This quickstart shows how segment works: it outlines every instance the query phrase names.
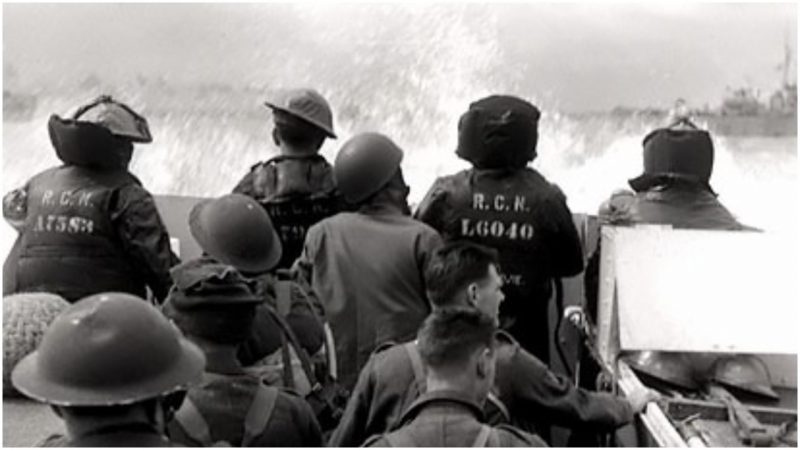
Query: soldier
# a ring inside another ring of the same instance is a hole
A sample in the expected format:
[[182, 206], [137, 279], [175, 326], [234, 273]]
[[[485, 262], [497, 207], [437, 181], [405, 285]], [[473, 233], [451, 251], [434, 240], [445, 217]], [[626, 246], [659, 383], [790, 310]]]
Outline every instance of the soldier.
[[[518, 427], [541, 435], [551, 423], [567, 427], [612, 430], [631, 421], [635, 411], [640, 411], [652, 396], [650, 392], [637, 392], [636, 398], [620, 399], [610, 394], [591, 392], [576, 388], [564, 377], [552, 373], [544, 363], [520, 347], [508, 333], [499, 330], [495, 337], [496, 358], [495, 381], [484, 408], [489, 424], [510, 423]], [[383, 347], [376, 351], [362, 371], [339, 426], [331, 437], [329, 446], [357, 446], [369, 436], [398, 428], [403, 413], [426, 389], [416, 342]], [[473, 306], [497, 320], [499, 307], [504, 298], [495, 251], [476, 244], [461, 241], [447, 244], [435, 253], [425, 275], [429, 298], [435, 309]]]
[[536, 157], [539, 110], [524, 100], [512, 96], [494, 95], [474, 102], [460, 119], [457, 155], [471, 163], [473, 167], [453, 175], [437, 179], [418, 208], [416, 217], [438, 230], [446, 240], [465, 239], [498, 249], [503, 270], [505, 300], [500, 312], [501, 326], [517, 339], [522, 347], [544, 361], [549, 361], [548, 306], [552, 291], [552, 279], [579, 274], [583, 267], [582, 247], [563, 193], [535, 170], [525, 166]]
[[265, 207], [274, 223], [283, 245], [283, 253], [277, 267], [288, 268], [300, 254], [308, 228], [323, 218], [336, 214], [342, 209], [341, 199], [336, 190], [330, 164], [318, 153], [326, 138], [336, 138], [333, 129], [332, 112], [326, 100], [317, 92], [311, 89], [294, 89], [283, 93], [278, 99], [264, 103], [272, 112], [274, 127], [272, 133], [273, 140], [280, 150], [280, 155], [267, 161], [254, 165], [251, 170], [232, 191], [252, 197]]
[[[707, 131], [698, 129], [688, 118], [682, 117], [671, 126], [654, 130], [643, 139], [643, 174], [628, 181], [633, 191], [618, 190], [601, 206], [598, 215], [601, 222], [609, 225], [658, 224], [670, 225], [675, 228], [730, 230], [756, 230], [740, 223], [721, 203], [709, 183], [713, 169], [714, 149], [711, 137]], [[599, 245], [588, 262], [585, 281], [588, 308], [592, 318], [596, 317], [597, 283], [600, 249]]]
[[[277, 277], [271, 272], [281, 259], [282, 245], [268, 215], [255, 200], [240, 194], [229, 194], [219, 198], [202, 201], [191, 210], [189, 222], [191, 233], [205, 253], [207, 262], [216, 261], [233, 266], [248, 279], [256, 294], [274, 309], [278, 309]], [[319, 351], [324, 341], [323, 326], [316, 317], [324, 314], [321, 305], [307, 303], [300, 292], [292, 295], [286, 313], [286, 319], [303, 347], [311, 356]], [[247, 366], [255, 364], [278, 349], [281, 341], [279, 328], [263, 306], [258, 306], [251, 336], [239, 347], [240, 361]], [[293, 285], [294, 291], [301, 288]]]
[[[686, 117], [680, 117], [669, 127], [653, 130], [643, 139], [643, 174], [628, 181], [633, 191], [617, 190], [601, 206], [598, 215], [601, 223], [612, 225], [632, 225], [642, 223], [669, 225], [676, 228], [731, 230], [755, 230], [740, 223], [719, 201], [709, 182], [713, 170], [714, 152], [713, 143], [709, 132], [699, 129]], [[681, 384], [682, 375], [694, 369], [685, 365], [708, 365], [701, 360], [706, 357], [700, 354], [694, 355], [644, 352], [631, 354], [626, 357], [634, 369], [663, 379], [670, 385]], [[592, 321], [596, 321], [601, 247], [599, 237], [596, 249], [589, 259], [584, 280], [587, 310]], [[586, 357], [581, 363], [580, 378], [586, 386], [594, 385], [600, 370], [597, 362]], [[593, 445], [594, 436], [576, 433], [571, 441], [577, 445]], [[660, 368], [670, 366], [674, 369], [667, 373]]]
[[189, 339], [202, 349], [206, 357], [206, 366], [201, 383], [189, 389], [186, 399], [168, 427], [170, 438], [185, 445], [204, 446], [223, 441], [234, 446], [321, 446], [322, 440], [320, 428], [309, 405], [296, 393], [264, 384], [258, 376], [246, 373], [237, 357], [238, 346], [250, 336], [257, 305], [263, 302], [249, 287], [246, 280], [231, 266], [201, 259], [191, 261], [178, 266], [172, 271], [176, 283], [164, 305], [164, 313], [173, 320]]
[[202, 352], [193, 344], [184, 339], [178, 331], [155, 307], [132, 295], [121, 293], [105, 293], [88, 297], [72, 305], [57, 317], [45, 334], [39, 348], [20, 362], [12, 373], [12, 382], [19, 391], [38, 401], [50, 404], [66, 425], [67, 436], [54, 435], [44, 442], [44, 446], [103, 447], [163, 447], [172, 445], [165, 435], [165, 425], [173, 411], [180, 405], [187, 387], [200, 380], [205, 362]]
[[417, 398], [403, 414], [401, 421], [402, 426], [394, 431], [368, 439], [364, 445], [370, 447], [545, 447], [545, 443], [536, 436], [507, 425], [491, 426], [484, 424], [482, 406], [492, 385], [496, 360], [495, 337], [496, 329], [493, 318], [473, 308], [446, 308], [436, 311], [427, 318], [419, 332], [417, 344], [427, 387], [427, 392]]
[[95, 293], [109, 291], [127, 292], [145, 298], [147, 285], [158, 301], [163, 300], [171, 284], [169, 269], [180, 261], [170, 250], [168, 233], [161, 219], [152, 196], [128, 170], [134, 143], [148, 143], [152, 140], [146, 120], [127, 106], [107, 96], [103, 96], [82, 107], [69, 120], [52, 115], [48, 123], [51, 141], [59, 158], [64, 164], [37, 174], [22, 187], [6, 195], [3, 204], [4, 215], [20, 233], [12, 253], [14, 262], [4, 264], [4, 277], [11, 277], [14, 282], [4, 282], [4, 294], [19, 292], [44, 291], [56, 293], [71, 302]]
[[359, 371], [374, 349], [383, 342], [410, 340], [430, 310], [422, 274], [432, 253], [440, 244], [439, 235], [432, 228], [409, 217], [407, 197], [409, 191], [404, 181], [400, 165], [403, 151], [387, 137], [376, 133], [364, 133], [351, 138], [337, 154], [334, 170], [337, 184], [347, 201], [358, 206], [357, 212], [343, 212], [319, 222], [309, 230], [303, 251], [294, 268], [302, 279], [307, 281], [322, 301], [329, 318], [335, 339], [340, 381], [347, 390], [353, 387]]

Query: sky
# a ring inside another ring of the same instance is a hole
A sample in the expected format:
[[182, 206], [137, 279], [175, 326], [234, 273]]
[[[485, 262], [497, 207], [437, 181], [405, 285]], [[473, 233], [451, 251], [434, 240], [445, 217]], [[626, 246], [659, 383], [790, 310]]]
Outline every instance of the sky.
[[[750, 86], [767, 94], [780, 85], [785, 42], [790, 42], [793, 56], [797, 53], [797, 4], [671, 3], [650, 2], [629, 4], [587, 3], [391, 5], [302, 3], [298, 4], [3, 4], [3, 52], [5, 85], [25, 89], [79, 82], [91, 73], [105, 80], [120, 81], [137, 75], [160, 78], [177, 83], [218, 82], [251, 87], [299, 79], [320, 85], [327, 92], [356, 77], [385, 77], [388, 68], [404, 71], [421, 86], [436, 90], [460, 83], [474, 90], [519, 90], [558, 108], [569, 111], [609, 109], [618, 106], [666, 106], [681, 96], [696, 106], [718, 104], [728, 88]], [[791, 76], [796, 79], [796, 66], [792, 65]]]

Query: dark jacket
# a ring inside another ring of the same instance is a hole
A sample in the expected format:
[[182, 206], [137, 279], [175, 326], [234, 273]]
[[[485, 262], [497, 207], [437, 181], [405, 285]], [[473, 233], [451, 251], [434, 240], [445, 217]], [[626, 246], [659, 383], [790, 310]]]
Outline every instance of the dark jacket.
[[171, 442], [151, 425], [140, 423], [138, 424], [122, 424], [118, 426], [112, 426], [104, 427], [71, 439], [63, 435], [52, 435], [36, 446], [41, 447], [172, 447], [177, 445]]
[[339, 380], [345, 389], [351, 389], [362, 367], [380, 344], [391, 341], [400, 342], [412, 339], [430, 310], [426, 295], [423, 273], [433, 253], [441, 244], [439, 234], [429, 226], [398, 213], [378, 209], [369, 212], [341, 213], [317, 223], [309, 230], [303, 252], [295, 266], [299, 276], [310, 284], [325, 308], [335, 339]]
[[[551, 372], [545, 364], [522, 348], [507, 333], [499, 332], [497, 336], [497, 357], [495, 383], [492, 390], [511, 418], [504, 417], [494, 402], [487, 402], [484, 408], [489, 423], [496, 424], [506, 422], [532, 432], [543, 431], [550, 423], [568, 427], [587, 427], [610, 430], [632, 421], [633, 413], [626, 401], [609, 394], [592, 392], [576, 388], [565, 378]], [[329, 446], [359, 446], [367, 437], [395, 429], [399, 426], [403, 412], [420, 396], [425, 388], [417, 384], [411, 360], [403, 345], [395, 345], [376, 352], [364, 367], [339, 425], [330, 438]]]
[[[472, 447], [483, 426], [483, 415], [480, 407], [469, 400], [461, 393], [453, 391], [434, 391], [426, 394], [415, 400], [401, 418], [402, 427], [392, 432], [370, 438], [364, 443], [364, 447], [382, 447], [391, 446], [414, 447]], [[536, 436], [507, 425], [491, 427], [491, 434], [483, 446], [492, 447], [546, 447], [545, 443]]]
[[[202, 382], [188, 390], [187, 401], [191, 402], [207, 424], [212, 442], [224, 441], [234, 446], [241, 446], [244, 433], [244, 424], [261, 381], [257, 378], [246, 374], [226, 375], [206, 373]], [[322, 445], [322, 433], [311, 409], [303, 399], [290, 391], [264, 386], [277, 396], [263, 431], [248, 445], [263, 447], [271, 446], [286, 447], [313, 447]], [[187, 432], [177, 418], [168, 423], [168, 431], [171, 441], [191, 446], [203, 445]]]
[[439, 231], [446, 240], [465, 239], [497, 249], [504, 278], [505, 301], [501, 304], [501, 324], [519, 340], [522, 346], [543, 360], [548, 361], [548, 302], [553, 278], [577, 275], [583, 268], [582, 246], [563, 193], [532, 168], [486, 170], [470, 169], [436, 180], [416, 212], [416, 217]]
[[159, 301], [165, 297], [171, 284], [169, 269], [179, 261], [169, 248], [169, 237], [151, 196], [134, 176], [124, 170], [98, 170], [74, 166], [58, 166], [36, 175], [22, 188], [6, 196], [17, 199], [17, 205], [4, 201], [4, 215], [24, 216], [24, 225], [16, 243], [14, 281], [6, 286], [15, 292], [42, 290], [57, 293], [70, 301], [103, 291], [123, 291], [145, 298], [147, 285]]
[[295, 156], [281, 155], [253, 166], [250, 171], [236, 186], [233, 191], [253, 198], [265, 207], [281, 240], [283, 252], [278, 268], [289, 268], [301, 252], [306, 235], [310, 226], [325, 218], [344, 210], [344, 203], [335, 186], [331, 166], [321, 155]]

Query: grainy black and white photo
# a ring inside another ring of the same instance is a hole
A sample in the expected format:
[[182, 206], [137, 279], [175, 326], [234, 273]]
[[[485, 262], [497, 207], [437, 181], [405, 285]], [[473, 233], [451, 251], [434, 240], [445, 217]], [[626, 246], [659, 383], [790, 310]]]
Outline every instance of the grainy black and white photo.
[[301, 1], [284, 3], [4, 3], [2, 7], [2, 133], [3, 447], [743, 447], [797, 447], [798, 249], [797, 4], [692, 2], [336, 3]]

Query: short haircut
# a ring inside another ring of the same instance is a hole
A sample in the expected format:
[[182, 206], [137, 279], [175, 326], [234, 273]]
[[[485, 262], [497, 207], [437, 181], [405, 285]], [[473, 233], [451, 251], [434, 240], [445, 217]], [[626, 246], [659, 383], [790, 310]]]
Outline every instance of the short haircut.
[[494, 249], [466, 241], [455, 241], [444, 246], [435, 252], [425, 271], [425, 282], [428, 296], [434, 307], [454, 306], [456, 294], [471, 283], [480, 281], [487, 277], [490, 265], [494, 265], [499, 269], [498, 255]]
[[486, 314], [474, 308], [464, 307], [452, 307], [435, 311], [425, 320], [418, 334], [418, 347], [423, 363], [434, 370], [463, 369], [475, 353], [485, 348], [493, 349], [496, 327], [493, 319]]
[[327, 136], [326, 132], [317, 126], [293, 115], [276, 109], [273, 113], [273, 120], [277, 133], [281, 140], [291, 145], [298, 146], [313, 146], [319, 149]]

